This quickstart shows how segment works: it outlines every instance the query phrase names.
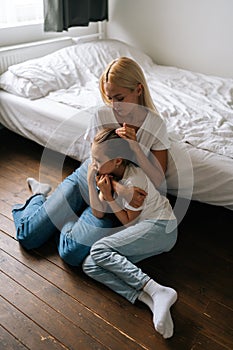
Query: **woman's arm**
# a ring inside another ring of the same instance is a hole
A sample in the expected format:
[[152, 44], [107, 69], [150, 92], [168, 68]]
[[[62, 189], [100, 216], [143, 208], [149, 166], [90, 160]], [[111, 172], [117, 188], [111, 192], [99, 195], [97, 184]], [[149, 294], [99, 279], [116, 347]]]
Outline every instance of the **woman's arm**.
[[158, 188], [159, 188], [163, 181], [164, 181], [166, 169], [167, 169], [167, 150], [155, 151], [151, 151], [150, 156], [146, 157], [145, 153], [142, 150], [140, 146], [137, 142], [132, 142], [131, 145], [132, 150], [135, 152], [137, 161], [139, 166], [142, 168], [145, 173], [150, 179], [157, 189]]
[[117, 193], [118, 196], [125, 199], [130, 205], [136, 208], [138, 208], [142, 206], [145, 199], [147, 195], [147, 192], [140, 188], [135, 186], [126, 186], [112, 179], [112, 186], [115, 193]]
[[136, 131], [133, 127], [129, 127], [125, 122], [122, 127], [116, 130], [117, 134], [128, 141], [132, 150], [135, 154], [138, 166], [140, 166], [155, 186], [157, 189], [161, 184], [165, 178], [165, 174], [167, 167], [167, 150], [155, 151], [151, 151], [149, 159], [142, 150], [139, 143], [137, 141], [136, 135]]
[[104, 201], [102, 193], [98, 193], [96, 187], [96, 180], [95, 178], [96, 174], [96, 170], [92, 163], [90, 164], [88, 168], [88, 174], [87, 176], [89, 189], [90, 205], [91, 206], [93, 215], [97, 217], [98, 218], [103, 218], [106, 212], [107, 207], [107, 203]]

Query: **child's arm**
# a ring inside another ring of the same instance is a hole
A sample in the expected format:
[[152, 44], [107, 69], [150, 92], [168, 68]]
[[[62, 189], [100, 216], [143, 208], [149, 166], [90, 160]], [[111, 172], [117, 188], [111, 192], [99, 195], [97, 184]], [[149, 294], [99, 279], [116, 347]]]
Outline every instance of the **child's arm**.
[[116, 133], [121, 137], [125, 139], [129, 142], [130, 147], [135, 154], [138, 166], [142, 168], [147, 176], [148, 176], [156, 188], [159, 188], [164, 180], [167, 167], [167, 151], [166, 149], [158, 151], [151, 150], [149, 157], [146, 156], [142, 149], [140, 144], [137, 141], [136, 133], [135, 129], [131, 127], [125, 123], [123, 123], [123, 126], [117, 129], [116, 128]]
[[106, 212], [107, 207], [107, 203], [104, 201], [102, 193], [98, 193], [96, 187], [96, 180], [95, 178], [96, 174], [96, 170], [92, 163], [90, 164], [88, 168], [88, 174], [87, 176], [89, 189], [90, 203], [90, 207], [91, 205], [93, 215], [97, 217], [98, 218], [103, 218]]
[[132, 224], [135, 219], [140, 215], [141, 211], [142, 210], [133, 211], [135, 210], [126, 209], [122, 209], [112, 197], [112, 201], [111, 199], [107, 200], [108, 203], [114, 213], [118, 219], [123, 225]]

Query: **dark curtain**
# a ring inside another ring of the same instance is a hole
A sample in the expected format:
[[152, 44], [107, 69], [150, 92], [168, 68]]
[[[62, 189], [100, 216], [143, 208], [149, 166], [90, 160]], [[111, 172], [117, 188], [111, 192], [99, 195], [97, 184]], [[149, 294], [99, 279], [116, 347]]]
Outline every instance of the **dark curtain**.
[[64, 30], [68, 30], [69, 27], [80, 26], [88, 26], [89, 22], [93, 22], [105, 20], [108, 20], [108, 0], [44, 0], [44, 31], [47, 32], [51, 31], [56, 32], [61, 32]]

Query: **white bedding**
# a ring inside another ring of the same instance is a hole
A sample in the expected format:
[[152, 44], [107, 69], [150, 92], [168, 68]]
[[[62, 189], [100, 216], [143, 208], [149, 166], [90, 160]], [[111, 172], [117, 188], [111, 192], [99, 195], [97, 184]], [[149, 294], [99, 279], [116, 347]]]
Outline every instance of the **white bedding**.
[[33, 101], [22, 97], [16, 96], [4, 91], [0, 91], [0, 122], [9, 129], [23, 136], [32, 140], [45, 147], [69, 156], [80, 161], [86, 159], [89, 153], [89, 145], [84, 142], [83, 136], [92, 113], [91, 109], [82, 110], [78, 111], [74, 108], [67, 105], [55, 102], [46, 98], [41, 98]]
[[161, 114], [167, 122], [168, 128], [171, 133], [176, 134], [182, 142], [187, 142], [195, 147], [229, 157], [233, 158], [233, 79], [224, 79], [170, 67], [163, 67], [156, 65], [153, 69], [153, 73], [148, 76], [153, 97], [157, 107]]
[[[215, 153], [233, 158], [233, 79], [223, 79], [204, 75], [171, 67], [166, 67], [155, 65], [145, 72], [149, 85], [152, 96], [157, 108], [166, 121], [171, 137], [183, 142], [187, 142], [195, 147]], [[79, 109], [101, 103], [101, 99], [98, 87], [98, 81], [94, 75], [91, 82], [83, 85], [77, 84], [72, 85], [67, 89], [63, 89], [57, 90], [48, 94], [47, 98]]]
[[[83, 138], [88, 122], [96, 107], [102, 103], [98, 87], [98, 79], [103, 70], [112, 59], [121, 56], [128, 56], [134, 58], [143, 68], [156, 106], [166, 122], [172, 142], [172, 146], [168, 164], [167, 179], [168, 192], [182, 197], [195, 199], [204, 202], [233, 208], [233, 79], [224, 79], [187, 71], [175, 68], [156, 65], [148, 56], [138, 50], [118, 41], [112, 40], [103, 40], [87, 43], [79, 44], [58, 51], [54, 54], [13, 66], [0, 79], [0, 86], [11, 93], [0, 91], [0, 122], [10, 129], [43, 145], [79, 160], [86, 159], [90, 147], [84, 142]], [[13, 85], [9, 84], [14, 74]]]

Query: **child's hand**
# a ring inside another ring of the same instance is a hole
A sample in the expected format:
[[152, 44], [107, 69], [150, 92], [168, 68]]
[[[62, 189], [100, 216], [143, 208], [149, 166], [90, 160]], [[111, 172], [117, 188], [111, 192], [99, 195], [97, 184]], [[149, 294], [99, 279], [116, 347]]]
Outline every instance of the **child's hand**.
[[107, 175], [100, 175], [96, 176], [96, 183], [98, 187], [102, 193], [105, 200], [108, 201], [112, 201], [113, 199], [112, 195], [112, 191], [111, 176]]
[[93, 164], [95, 163], [90, 163], [88, 167], [87, 180], [89, 181], [87, 182], [92, 181], [96, 178], [95, 177], [97, 172], [97, 169], [95, 165]]

